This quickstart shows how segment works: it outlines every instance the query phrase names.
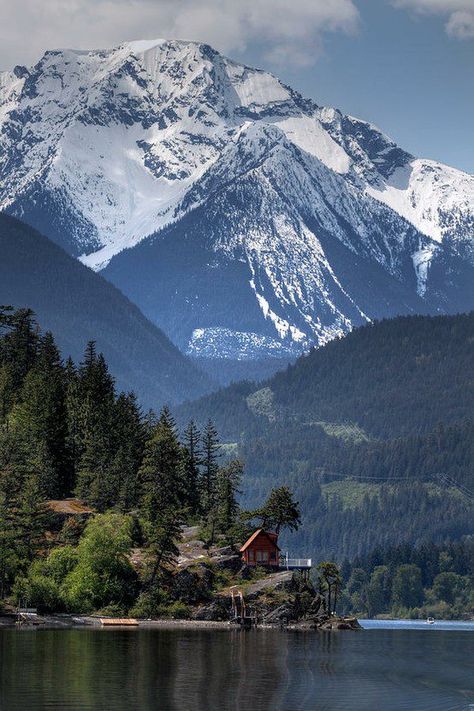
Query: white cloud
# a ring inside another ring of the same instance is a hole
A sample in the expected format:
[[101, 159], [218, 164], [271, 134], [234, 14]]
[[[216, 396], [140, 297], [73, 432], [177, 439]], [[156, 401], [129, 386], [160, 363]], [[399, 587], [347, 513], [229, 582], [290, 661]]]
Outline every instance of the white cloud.
[[223, 52], [231, 53], [251, 46], [272, 61], [300, 64], [313, 64], [320, 52], [324, 33], [331, 32], [351, 33], [357, 30], [359, 15], [353, 0], [0, 0], [0, 67], [6, 68], [16, 63], [30, 63], [38, 59], [45, 49], [61, 47], [72, 47], [81, 49], [112, 46], [126, 40], [159, 37], [182, 38], [207, 42]]
[[474, 38], [474, 9], [472, 12], [466, 11], [457, 11], [451, 15], [447, 24], [446, 27], [448, 34], [459, 39], [469, 39]]
[[474, 38], [474, 0], [393, 0], [393, 4], [397, 7], [410, 9], [419, 13], [430, 14], [434, 14], [447, 17], [446, 26], [446, 30], [449, 35], [458, 39], [469, 39]]

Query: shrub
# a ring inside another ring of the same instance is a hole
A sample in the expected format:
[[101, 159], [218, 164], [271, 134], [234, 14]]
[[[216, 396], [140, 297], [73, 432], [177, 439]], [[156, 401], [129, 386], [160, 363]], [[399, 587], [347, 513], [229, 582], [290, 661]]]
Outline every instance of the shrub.
[[130, 613], [131, 616], [141, 619], [156, 619], [164, 616], [166, 611], [169, 600], [167, 593], [156, 584], [153, 589], [141, 593], [138, 598], [135, 605], [131, 608]]
[[96, 516], [89, 521], [77, 549], [78, 563], [67, 575], [61, 586], [61, 592], [68, 608], [73, 611], [86, 613], [111, 605], [116, 605], [120, 608], [128, 609], [137, 595], [138, 578], [128, 558], [131, 548], [131, 520], [129, 516], [111, 513]]
[[44, 564], [45, 574], [52, 578], [59, 586], [64, 579], [74, 568], [77, 564], [78, 560], [78, 551], [71, 546], [64, 546], [64, 547], [53, 549], [50, 553]]
[[166, 616], [172, 619], [189, 619], [191, 615], [191, 611], [189, 606], [182, 602], [176, 601], [169, 606], [166, 611]]
[[17, 604], [25, 604], [29, 607], [37, 608], [38, 612], [57, 612], [64, 609], [58, 584], [52, 578], [33, 572], [27, 578], [19, 579], [15, 584], [13, 591], [13, 596]]

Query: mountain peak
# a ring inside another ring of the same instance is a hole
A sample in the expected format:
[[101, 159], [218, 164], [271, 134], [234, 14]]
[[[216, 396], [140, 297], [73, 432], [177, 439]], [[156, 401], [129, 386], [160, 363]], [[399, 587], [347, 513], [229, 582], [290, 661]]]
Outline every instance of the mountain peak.
[[134, 53], [141, 54], [154, 49], [157, 47], [167, 43], [169, 40], [162, 38], [158, 39], [152, 40], [138, 40], [130, 41], [124, 44]]
[[[160, 324], [170, 300], [154, 283], [161, 268], [156, 259], [169, 260], [172, 273], [178, 245], [188, 254], [185, 271], [202, 258], [200, 278], [192, 269], [188, 275], [195, 287], [182, 284], [175, 322], [166, 326], [183, 348], [195, 352], [192, 333], [199, 333], [199, 345], [210, 339], [203, 352], [215, 351], [216, 333], [226, 334], [226, 342], [260, 344], [267, 339], [263, 353], [273, 349], [276, 338], [287, 355], [346, 332], [355, 324], [377, 316], [409, 311], [458, 309], [466, 301], [458, 295], [459, 283], [473, 264], [474, 177], [431, 161], [417, 160], [371, 124], [307, 100], [271, 74], [229, 60], [204, 43], [161, 39], [128, 42], [109, 50], [48, 52], [34, 68], [0, 75], [0, 209], [15, 214], [54, 239], [90, 267], [116, 275], [116, 264], [132, 259], [130, 254], [146, 254], [154, 269], [146, 298], [148, 314]], [[200, 288], [203, 272], [211, 280], [228, 269], [243, 282], [237, 290], [248, 307], [246, 315], [205, 314], [204, 305], [215, 298]], [[120, 285], [140, 303], [143, 295], [129, 286], [135, 276], [129, 273]], [[185, 327], [180, 309], [190, 310], [189, 322]], [[162, 251], [169, 238], [176, 241], [165, 255]], [[353, 275], [365, 273], [364, 285]]]

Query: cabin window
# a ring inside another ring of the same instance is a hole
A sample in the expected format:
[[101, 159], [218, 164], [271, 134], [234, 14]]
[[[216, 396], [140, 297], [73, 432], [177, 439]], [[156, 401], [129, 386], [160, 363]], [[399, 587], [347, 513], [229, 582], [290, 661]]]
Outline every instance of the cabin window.
[[264, 563], [268, 562], [268, 551], [264, 551], [258, 550], [257, 553], [257, 562], [260, 562]]
[[271, 561], [275, 561], [276, 559], [276, 554], [273, 550], [270, 555], [270, 559]]
[[254, 552], [253, 550], [249, 550], [248, 557], [249, 557], [249, 561], [254, 561], [255, 557]]

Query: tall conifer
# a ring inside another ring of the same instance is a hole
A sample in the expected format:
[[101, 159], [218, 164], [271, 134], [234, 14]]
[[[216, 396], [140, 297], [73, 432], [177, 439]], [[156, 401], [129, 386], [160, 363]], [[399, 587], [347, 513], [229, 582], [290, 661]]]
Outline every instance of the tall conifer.
[[201, 434], [194, 421], [191, 419], [183, 434], [184, 455], [183, 458], [183, 476], [187, 502], [191, 513], [196, 516], [200, 511], [200, 494], [199, 490], [200, 468], [202, 461]]
[[220, 446], [217, 430], [211, 420], [209, 420], [204, 430], [202, 437], [202, 460], [203, 466], [201, 482], [201, 507], [205, 515], [209, 514], [215, 506], [217, 493], [217, 478], [219, 469], [218, 462]]

